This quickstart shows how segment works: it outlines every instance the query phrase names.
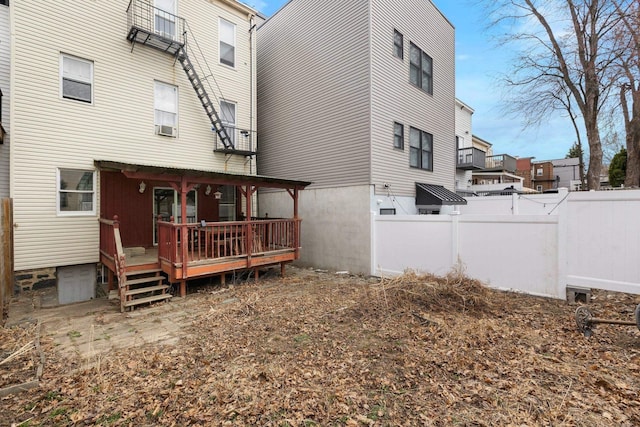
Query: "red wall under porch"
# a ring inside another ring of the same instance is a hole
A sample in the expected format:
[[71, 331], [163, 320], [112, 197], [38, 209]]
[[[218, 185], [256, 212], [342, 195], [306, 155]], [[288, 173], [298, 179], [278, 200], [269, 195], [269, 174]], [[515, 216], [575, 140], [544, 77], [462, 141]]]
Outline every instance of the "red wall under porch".
[[[102, 218], [111, 219], [116, 215], [119, 217], [122, 242], [124, 247], [138, 246], [147, 247], [153, 247], [153, 187], [170, 187], [166, 182], [145, 180], [146, 188], [143, 193], [139, 193], [139, 185], [141, 180], [127, 178], [119, 172], [100, 171], [100, 214]], [[205, 186], [200, 186], [197, 197], [198, 219], [204, 219], [208, 221], [218, 221], [218, 201], [211, 195], [205, 196]]]

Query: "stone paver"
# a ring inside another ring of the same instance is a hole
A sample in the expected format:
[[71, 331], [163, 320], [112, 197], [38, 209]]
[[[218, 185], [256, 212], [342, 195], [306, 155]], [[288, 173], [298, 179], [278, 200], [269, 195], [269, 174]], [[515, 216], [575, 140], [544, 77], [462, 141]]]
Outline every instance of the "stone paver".
[[142, 307], [130, 312], [120, 313], [118, 301], [105, 298], [50, 308], [43, 308], [39, 301], [42, 297], [42, 291], [27, 291], [16, 296], [10, 304], [7, 326], [25, 321], [39, 320], [42, 325], [43, 336], [52, 339], [57, 352], [68, 357], [78, 357], [89, 362], [112, 350], [154, 343], [175, 345], [181, 336], [185, 336], [184, 327], [189, 326], [199, 311], [191, 307], [196, 298], [173, 298], [170, 302], [152, 307]]

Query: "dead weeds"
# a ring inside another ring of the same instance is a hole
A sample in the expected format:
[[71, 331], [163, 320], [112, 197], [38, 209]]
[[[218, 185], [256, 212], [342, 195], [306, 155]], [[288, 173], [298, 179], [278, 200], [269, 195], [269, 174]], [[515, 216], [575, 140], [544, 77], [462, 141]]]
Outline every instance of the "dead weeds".
[[[2, 426], [27, 420], [27, 425], [261, 425], [265, 426], [448, 425], [490, 426], [495, 425], [593, 425], [630, 426], [640, 424], [640, 404], [637, 397], [640, 384], [640, 332], [635, 328], [602, 325], [589, 340], [576, 332], [572, 306], [561, 301], [493, 291], [455, 271], [443, 278], [409, 272], [399, 278], [372, 279], [295, 270], [284, 279], [273, 278], [234, 287], [225, 293], [202, 293], [189, 295], [191, 309], [200, 313], [177, 346], [145, 346], [114, 352], [88, 370], [68, 373], [67, 364], [49, 344], [48, 359], [41, 389], [1, 399]], [[633, 313], [635, 297], [619, 294], [596, 293], [590, 309], [600, 317], [624, 317]]]

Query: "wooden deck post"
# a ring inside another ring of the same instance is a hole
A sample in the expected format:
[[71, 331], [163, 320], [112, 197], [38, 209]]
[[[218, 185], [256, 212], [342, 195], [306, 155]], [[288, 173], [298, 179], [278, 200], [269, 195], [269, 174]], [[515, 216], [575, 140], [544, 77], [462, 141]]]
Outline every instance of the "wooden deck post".
[[185, 298], [187, 293], [186, 288], [187, 290], [186, 283], [187, 282], [186, 280], [182, 280], [178, 283], [180, 283], [180, 296], [184, 298], [184, 296]]

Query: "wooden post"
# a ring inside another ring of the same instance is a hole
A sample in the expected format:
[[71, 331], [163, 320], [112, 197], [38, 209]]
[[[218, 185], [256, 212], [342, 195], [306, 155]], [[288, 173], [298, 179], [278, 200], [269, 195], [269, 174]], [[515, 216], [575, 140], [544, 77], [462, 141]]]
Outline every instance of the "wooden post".
[[[187, 194], [189, 190], [187, 186], [186, 178], [183, 176], [181, 180], [180, 194], [181, 200], [181, 240], [182, 264], [182, 276], [185, 280], [188, 276], [187, 266], [188, 262], [188, 229], [186, 225], [187, 223]], [[186, 285], [183, 280], [181, 283], [181, 297], [186, 295]], [[183, 296], [182, 290], [184, 284], [185, 291]]]
[[[184, 298], [185, 297], [187, 292], [186, 289], [186, 280], [181, 280], [180, 283], [180, 296]], [[183, 264], [183, 270], [184, 268], [184, 262]]]
[[[13, 295], [14, 279], [13, 275], [14, 271], [14, 266], [13, 229], [13, 207], [11, 198], [1, 199], [0, 222], [0, 246], [2, 250], [0, 257], [0, 310], [3, 311], [6, 304], [8, 304], [11, 296]], [[0, 324], [3, 324], [2, 312], [0, 312]]]
[[253, 223], [251, 219], [251, 214], [252, 210], [251, 201], [253, 192], [252, 190], [252, 186], [248, 185], [243, 193], [245, 194], [246, 202], [247, 216], [246, 238], [245, 243], [247, 250], [247, 268], [251, 268], [251, 255], [253, 250], [252, 246], [253, 240], [253, 232], [252, 227]]

